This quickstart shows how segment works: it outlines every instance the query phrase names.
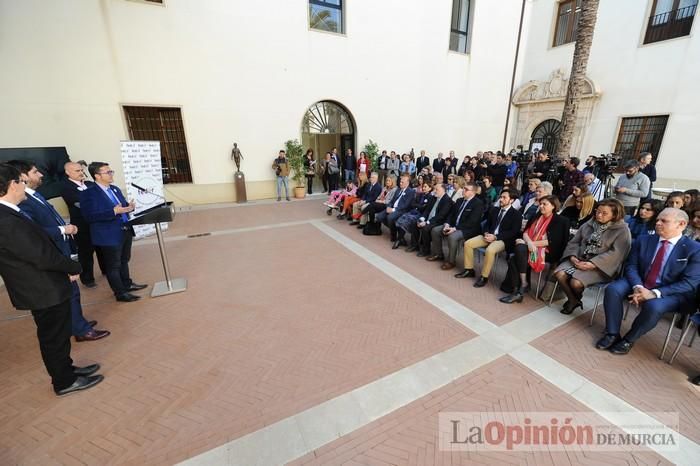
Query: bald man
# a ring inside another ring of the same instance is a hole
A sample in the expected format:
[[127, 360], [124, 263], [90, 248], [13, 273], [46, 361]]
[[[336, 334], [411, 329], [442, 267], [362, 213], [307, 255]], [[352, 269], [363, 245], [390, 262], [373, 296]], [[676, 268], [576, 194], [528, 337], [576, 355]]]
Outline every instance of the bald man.
[[[78, 256], [82, 269], [80, 279], [83, 285], [89, 288], [93, 288], [97, 286], [95, 282], [93, 270], [93, 253], [95, 249], [91, 242], [89, 225], [84, 219], [80, 210], [79, 193], [95, 183], [86, 180], [86, 176], [82, 165], [75, 162], [67, 162], [64, 167], [65, 173], [67, 177], [63, 182], [61, 194], [63, 199], [68, 207], [70, 215], [70, 223], [78, 227], [78, 232], [76, 236], [76, 241], [78, 249]], [[101, 269], [103, 269], [99, 255], [98, 260]]]

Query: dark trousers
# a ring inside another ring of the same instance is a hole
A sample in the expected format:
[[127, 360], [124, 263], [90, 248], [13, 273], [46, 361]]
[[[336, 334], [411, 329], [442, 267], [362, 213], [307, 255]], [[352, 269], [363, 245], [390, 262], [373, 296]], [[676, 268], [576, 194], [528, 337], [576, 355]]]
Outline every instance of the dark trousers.
[[308, 176], [307, 174], [307, 190], [308, 194], [313, 194], [312, 189], [314, 176]]
[[[397, 238], [397, 231], [396, 222], [404, 212], [394, 211], [392, 213], [388, 214], [382, 219], [382, 223], [388, 227], [390, 231], [391, 239], [394, 242]], [[402, 236], [403, 239], [403, 233]]]
[[371, 202], [367, 207], [365, 212], [368, 214], [370, 224], [375, 222], [375, 217], [378, 213], [386, 211], [386, 204], [382, 202]]
[[122, 233], [122, 240], [120, 244], [116, 246], [98, 246], [101, 252], [105, 263], [107, 277], [110, 286], [116, 297], [127, 293], [132, 281], [130, 277], [128, 264], [131, 256], [132, 236], [130, 231], [124, 230]]
[[101, 255], [92, 245], [89, 228], [79, 229], [76, 239], [78, 258], [81, 265], [82, 271], [80, 275], [80, 279], [83, 284], [91, 283], [95, 282], [95, 279], [93, 270], [94, 266], [93, 253], [97, 252], [97, 259], [100, 270], [104, 273], [105, 269]]
[[520, 282], [520, 273], [527, 273], [527, 279], [529, 284], [530, 274], [530, 269], [528, 262], [529, 249], [524, 243], [515, 245], [514, 253], [508, 261], [508, 268], [506, 282], [506, 288], [513, 290], [517, 290], [519, 287], [525, 285]]
[[[634, 342], [646, 333], [653, 329], [664, 314], [668, 312], [680, 312], [685, 304], [682, 296], [674, 295], [650, 300], [642, 303], [639, 314], [635, 319], [630, 329], [624, 338], [630, 342]], [[623, 307], [628, 295], [632, 294], [632, 287], [624, 277], [613, 282], [605, 289], [604, 304], [606, 319], [606, 332], [615, 335], [619, 335], [623, 314]]]
[[[425, 254], [429, 254], [442, 255], [442, 232], [444, 228], [443, 224], [438, 225], [427, 225], [420, 229], [420, 251]], [[436, 243], [440, 245], [434, 248], [431, 246], [434, 235], [439, 235], [439, 239]], [[438, 252], [432, 252], [434, 251], [440, 251]]]
[[321, 175], [321, 179], [323, 187], [324, 192], [328, 192], [328, 175], [324, 173], [324, 174]]
[[328, 186], [329, 192], [333, 191], [338, 189], [339, 177], [339, 173], [334, 173], [336, 174], [329, 174], [328, 177]]
[[84, 317], [82, 311], [80, 289], [77, 282], [72, 282], [72, 294], [70, 302], [71, 308], [71, 333], [75, 336], [82, 336], [89, 332], [92, 328]]
[[61, 390], [75, 383], [76, 377], [73, 372], [73, 362], [70, 356], [71, 345], [70, 341], [71, 333], [71, 305], [69, 299], [62, 303], [48, 308], [31, 311], [37, 327], [37, 335], [42, 359], [47, 371], [51, 377], [54, 390]]

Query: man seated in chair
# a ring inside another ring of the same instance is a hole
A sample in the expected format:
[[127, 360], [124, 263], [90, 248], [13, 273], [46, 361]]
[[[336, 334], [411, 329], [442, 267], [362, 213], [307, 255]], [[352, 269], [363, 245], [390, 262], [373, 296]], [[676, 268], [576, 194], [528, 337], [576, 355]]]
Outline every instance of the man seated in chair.
[[519, 236], [521, 228], [522, 216], [520, 212], [512, 207], [513, 203], [518, 197], [517, 189], [507, 188], [501, 192], [499, 199], [499, 207], [493, 207], [489, 212], [487, 225], [483, 234], [467, 240], [464, 244], [464, 261], [465, 271], [459, 276], [464, 277], [474, 277], [475, 273], [473, 269], [474, 263], [474, 250], [483, 247], [487, 247], [480, 278], [474, 283], [474, 287], [482, 287], [486, 285], [497, 254], [503, 251], [510, 252], [514, 249], [515, 241]]
[[[668, 312], [688, 312], [693, 310], [695, 306], [696, 289], [700, 284], [700, 244], [682, 235], [688, 223], [688, 214], [678, 208], [666, 208], [659, 215], [656, 222], [656, 234], [638, 238], [633, 244], [623, 276], [609, 285], [605, 292], [604, 303], [606, 319], [606, 335], [597, 342], [596, 347], [601, 350], [609, 350], [614, 354], [623, 355], [628, 353], [634, 344], [640, 337], [654, 328], [663, 315]], [[640, 311], [626, 335], [621, 338], [620, 329], [623, 318], [623, 302], [626, 298], [631, 303], [639, 306]]]

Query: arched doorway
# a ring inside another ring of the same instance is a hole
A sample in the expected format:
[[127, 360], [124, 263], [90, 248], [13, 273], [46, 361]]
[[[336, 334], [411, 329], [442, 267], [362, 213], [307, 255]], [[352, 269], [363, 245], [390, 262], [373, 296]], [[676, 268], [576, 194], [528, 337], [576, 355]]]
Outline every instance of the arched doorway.
[[547, 150], [550, 154], [554, 154], [558, 140], [561, 124], [557, 119], [548, 119], [539, 124], [533, 131], [530, 142], [530, 150], [536, 148], [540, 148], [540, 150]]
[[301, 142], [305, 152], [309, 148], [313, 149], [317, 160], [322, 160], [325, 153], [330, 151], [335, 147], [342, 159], [347, 149], [353, 149], [353, 154], [357, 155], [355, 145], [355, 126], [352, 116], [346, 108], [337, 102], [329, 101], [320, 101], [310, 106], [305, 113], [302, 123], [301, 132]]

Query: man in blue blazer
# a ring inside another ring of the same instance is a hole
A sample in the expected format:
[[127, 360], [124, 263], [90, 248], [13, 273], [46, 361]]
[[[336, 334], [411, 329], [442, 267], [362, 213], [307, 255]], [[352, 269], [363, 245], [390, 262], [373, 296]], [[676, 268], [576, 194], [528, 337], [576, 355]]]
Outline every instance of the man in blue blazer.
[[[8, 162], [8, 164], [19, 170], [21, 178], [25, 183], [26, 198], [18, 205], [21, 213], [32, 220], [43, 229], [65, 257], [71, 258], [74, 247], [72, 238], [78, 231], [74, 225], [67, 224], [51, 204], [36, 190], [42, 183], [43, 174], [37, 168], [33, 162], [18, 160]], [[110, 335], [109, 331], [93, 329], [96, 321], [89, 322], [84, 318], [82, 310], [80, 290], [76, 280], [70, 283], [72, 292], [71, 299], [71, 332], [77, 341], [91, 341], [100, 339]]]
[[[604, 301], [606, 320], [606, 335], [597, 342], [596, 347], [602, 350], [609, 350], [615, 354], [627, 354], [638, 339], [647, 332], [654, 328], [664, 313], [690, 310], [694, 308], [697, 289], [700, 284], [700, 244], [682, 235], [688, 223], [688, 216], [684, 211], [674, 208], [666, 208], [659, 215], [656, 222], [656, 235], [640, 237], [634, 243], [623, 276], [606, 287]], [[640, 307], [640, 311], [627, 334], [621, 339], [620, 330], [623, 314], [623, 301], [626, 299]]]
[[384, 211], [376, 213], [375, 221], [383, 223], [389, 228], [392, 243], [397, 241], [397, 235], [396, 220], [409, 210], [413, 202], [415, 194], [415, 190], [409, 187], [410, 179], [410, 175], [402, 175], [399, 182], [399, 188], [395, 195]]
[[95, 181], [94, 185], [80, 193], [81, 213], [90, 226], [92, 244], [100, 249], [103, 259], [109, 284], [117, 300], [123, 302], [132, 302], [141, 298], [130, 292], [145, 289], [147, 285], [138, 285], [131, 280], [128, 265], [130, 258], [132, 241], [134, 234], [134, 230], [129, 224], [128, 213], [133, 211], [135, 207], [134, 203], [127, 202], [120, 189], [112, 184], [114, 172], [106, 162], [92, 162], [88, 167], [88, 171]]
[[[361, 200], [357, 203], [353, 205], [353, 213], [360, 213], [363, 207], [376, 201], [376, 200], [380, 195], [382, 191], [382, 186], [379, 182], [379, 176], [377, 172], [373, 172], [370, 176], [369, 183]], [[359, 219], [355, 219], [349, 225], [357, 225], [360, 223]]]

